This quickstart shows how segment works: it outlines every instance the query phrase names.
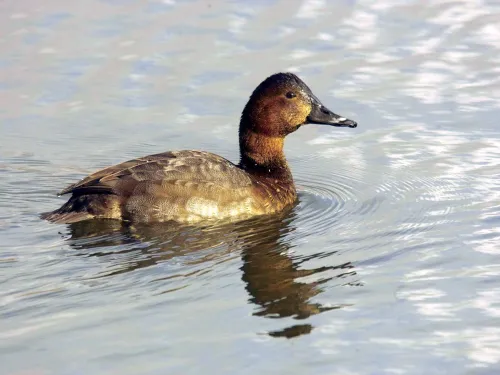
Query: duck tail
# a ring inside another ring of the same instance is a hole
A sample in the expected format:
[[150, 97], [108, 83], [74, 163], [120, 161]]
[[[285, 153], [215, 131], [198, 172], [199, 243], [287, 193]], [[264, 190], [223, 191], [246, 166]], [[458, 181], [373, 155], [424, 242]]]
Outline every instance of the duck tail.
[[65, 213], [58, 210], [54, 210], [56, 211], [42, 213], [40, 216], [41, 219], [46, 220], [53, 223], [62, 224], [68, 224], [86, 220], [93, 218], [93, 216], [88, 213], [82, 212], [71, 212]]
[[95, 216], [87, 210], [88, 204], [89, 196], [72, 196], [65, 204], [58, 209], [53, 211], [40, 214], [40, 218], [47, 221], [60, 224], [67, 223], [67, 224], [81, 221], [90, 219]]

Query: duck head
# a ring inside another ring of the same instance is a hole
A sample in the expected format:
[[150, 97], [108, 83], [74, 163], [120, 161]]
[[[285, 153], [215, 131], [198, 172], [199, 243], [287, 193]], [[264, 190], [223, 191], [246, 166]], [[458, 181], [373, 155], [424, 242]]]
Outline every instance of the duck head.
[[283, 137], [295, 131], [305, 124], [319, 124], [353, 128], [357, 127], [357, 123], [333, 112], [322, 104], [303, 81], [293, 73], [277, 73], [264, 80], [253, 92], [242, 114], [240, 126], [240, 134], [249, 131], [269, 137]]

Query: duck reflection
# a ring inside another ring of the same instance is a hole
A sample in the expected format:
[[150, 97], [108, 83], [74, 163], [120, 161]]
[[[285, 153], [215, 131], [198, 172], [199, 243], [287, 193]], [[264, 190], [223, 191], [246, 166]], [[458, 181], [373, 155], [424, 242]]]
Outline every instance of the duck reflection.
[[[283, 318], [290, 317], [300, 320], [322, 312], [342, 307], [342, 305], [325, 306], [319, 303], [310, 302], [312, 298], [322, 292], [321, 285], [336, 277], [341, 278], [355, 274], [350, 263], [309, 269], [301, 269], [301, 264], [309, 259], [293, 258], [290, 254], [293, 245], [294, 219], [294, 211], [270, 217], [258, 218], [242, 222], [202, 227], [191, 227], [168, 223], [137, 226], [110, 220], [101, 221], [95, 220], [71, 224], [69, 228], [71, 233], [70, 244], [73, 248], [80, 250], [79, 255], [94, 256], [106, 256], [113, 254], [112, 261], [123, 260], [120, 264], [113, 264], [113, 271], [100, 276], [110, 276], [152, 266], [189, 253], [209, 249], [217, 251], [205, 252], [203, 257], [191, 257], [190, 263], [202, 263], [219, 257], [224, 253], [241, 254], [243, 264], [241, 268], [243, 281], [250, 296], [250, 301], [257, 306], [254, 315], [271, 318]], [[268, 332], [271, 337], [285, 337], [289, 338], [310, 333], [313, 328], [310, 324], [296, 324], [278, 331]], [[331, 278], [317, 277], [320, 281], [308, 282], [300, 279], [328, 270], [337, 270]], [[119, 257], [118, 254], [130, 255], [132, 256]]]

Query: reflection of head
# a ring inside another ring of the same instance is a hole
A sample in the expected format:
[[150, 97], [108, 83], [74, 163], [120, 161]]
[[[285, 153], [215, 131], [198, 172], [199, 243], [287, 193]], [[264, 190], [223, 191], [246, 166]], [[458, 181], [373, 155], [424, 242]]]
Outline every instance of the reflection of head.
[[[244, 263], [242, 267], [243, 273], [242, 278], [247, 284], [246, 288], [251, 296], [250, 301], [259, 306], [254, 315], [275, 318], [293, 317], [297, 319], [304, 319], [321, 312], [331, 310], [340, 306], [326, 307], [318, 303], [313, 303], [309, 300], [322, 291], [317, 282], [308, 283], [298, 281], [297, 278], [311, 275], [333, 268], [331, 267], [324, 267], [308, 270], [299, 270], [298, 266], [288, 254], [292, 244], [287, 240], [285, 235], [295, 231], [294, 227], [281, 220], [268, 227], [266, 239], [257, 243], [249, 244], [243, 250], [242, 256]], [[292, 337], [310, 332], [313, 326], [301, 324], [289, 327], [279, 331], [271, 332], [270, 335], [274, 337]]]

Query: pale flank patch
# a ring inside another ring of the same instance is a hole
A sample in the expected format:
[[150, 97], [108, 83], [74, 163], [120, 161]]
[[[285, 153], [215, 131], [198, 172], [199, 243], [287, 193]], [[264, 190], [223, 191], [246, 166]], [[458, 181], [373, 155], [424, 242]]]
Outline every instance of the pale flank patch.
[[228, 217], [226, 216], [233, 217], [238, 216], [246, 214], [252, 214], [252, 198], [247, 198], [247, 199], [230, 204], [224, 209], [223, 216]]
[[206, 218], [214, 218], [219, 216], [219, 208], [217, 202], [215, 201], [199, 197], [190, 197], [186, 203], [186, 210], [190, 213]]
[[197, 215], [201, 218], [216, 218], [220, 219], [230, 217], [236, 217], [251, 214], [252, 212], [252, 199], [248, 198], [244, 200], [223, 205], [223, 207], [219, 207], [216, 201], [198, 197], [191, 197], [186, 203], [186, 210], [193, 215]]

